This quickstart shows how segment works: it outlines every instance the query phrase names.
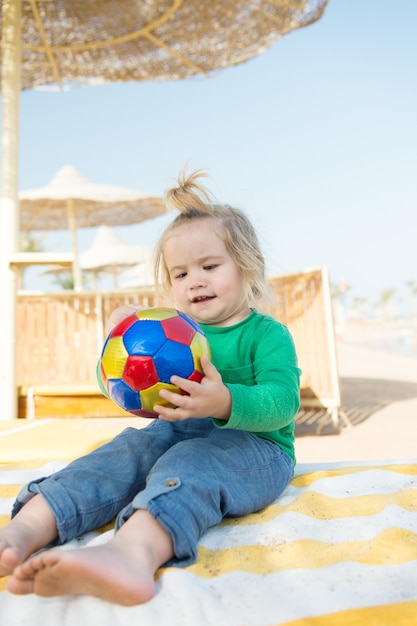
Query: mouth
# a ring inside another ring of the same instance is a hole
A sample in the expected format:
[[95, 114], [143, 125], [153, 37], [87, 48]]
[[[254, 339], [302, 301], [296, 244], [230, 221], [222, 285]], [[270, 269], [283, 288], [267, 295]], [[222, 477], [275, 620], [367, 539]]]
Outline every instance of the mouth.
[[198, 296], [194, 298], [192, 298], [191, 302], [193, 303], [197, 303], [206, 302], [211, 300], [214, 299], [214, 296]]

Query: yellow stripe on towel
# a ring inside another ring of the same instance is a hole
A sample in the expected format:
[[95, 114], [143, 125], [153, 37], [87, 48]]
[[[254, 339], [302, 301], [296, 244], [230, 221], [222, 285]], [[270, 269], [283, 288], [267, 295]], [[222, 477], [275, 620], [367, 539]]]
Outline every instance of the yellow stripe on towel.
[[0, 463], [0, 471], [5, 471], [3, 470], [9, 471], [30, 470], [37, 469], [41, 467], [46, 464], [46, 460], [39, 459], [37, 460], [24, 461], [14, 462]]
[[0, 528], [5, 526], [9, 523], [10, 519], [10, 514], [6, 514], [8, 515], [0, 515]]
[[233, 572], [240, 571], [263, 576], [277, 571], [299, 569], [314, 569], [331, 566], [341, 562], [353, 562], [371, 565], [390, 565], [404, 563], [417, 559], [417, 535], [401, 528], [390, 528], [383, 531], [370, 541], [347, 541], [334, 544], [316, 540], [300, 540], [273, 546], [254, 545], [237, 547], [219, 550], [210, 550], [199, 546], [198, 553], [198, 561], [187, 569], [202, 578], [211, 578]]
[[273, 504], [258, 512], [241, 518], [226, 518], [222, 521], [223, 525], [230, 526], [241, 525], [244, 518], [244, 524], [261, 524], [272, 520], [281, 514], [291, 512], [301, 514], [321, 520], [329, 520], [349, 517], [368, 516], [375, 515], [388, 506], [395, 505], [409, 511], [417, 511], [416, 489], [407, 489], [402, 491], [390, 494], [365, 495], [345, 498], [333, 498], [314, 491], [302, 493], [291, 503], [287, 505]]
[[345, 610], [330, 614], [304, 618], [287, 622], [281, 624], [281, 626], [381, 626], [387, 625], [394, 626], [412, 626], [417, 624], [417, 601], [385, 605]]
[[16, 498], [16, 497], [20, 491], [22, 489], [23, 485], [19, 485], [9, 484], [7, 485], [0, 485], [1, 496], [2, 500], [4, 498]]

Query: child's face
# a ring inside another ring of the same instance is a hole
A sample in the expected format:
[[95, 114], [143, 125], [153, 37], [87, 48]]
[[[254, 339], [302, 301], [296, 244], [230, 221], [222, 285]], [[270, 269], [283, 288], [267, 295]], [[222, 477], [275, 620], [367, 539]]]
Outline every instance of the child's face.
[[247, 317], [250, 311], [245, 294], [244, 282], [236, 264], [227, 251], [223, 242], [216, 233], [212, 222], [208, 218], [175, 228], [166, 240], [163, 251], [165, 262], [169, 272], [176, 306], [199, 322], [216, 326], [228, 326], [236, 323]]

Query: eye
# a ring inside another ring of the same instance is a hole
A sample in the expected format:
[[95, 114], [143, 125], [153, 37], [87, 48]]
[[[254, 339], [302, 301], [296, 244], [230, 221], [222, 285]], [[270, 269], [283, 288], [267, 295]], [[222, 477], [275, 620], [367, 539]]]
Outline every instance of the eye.
[[216, 268], [219, 265], [215, 264], [208, 264], [203, 266], [203, 269], [209, 271]]
[[179, 272], [174, 275], [174, 279], [176, 280], [184, 278], [187, 274], [187, 272], [183, 271], [185, 272]]

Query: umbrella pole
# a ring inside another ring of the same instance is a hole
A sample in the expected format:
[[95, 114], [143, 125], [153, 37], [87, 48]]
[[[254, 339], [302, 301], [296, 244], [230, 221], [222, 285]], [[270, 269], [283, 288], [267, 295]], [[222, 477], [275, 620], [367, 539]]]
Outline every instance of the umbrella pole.
[[0, 206], [0, 281], [2, 296], [2, 334], [0, 362], [0, 395], [2, 402], [2, 409], [0, 413], [0, 420], [17, 419], [16, 343], [17, 275], [10, 265], [13, 256], [18, 250], [19, 215], [18, 192], [18, 136], [21, 71], [20, 43], [21, 37], [21, 0], [4, 0], [2, 4], [2, 83], [1, 87], [2, 99], [2, 138], [1, 142], [2, 158], [1, 170], [2, 180], [2, 194]]
[[74, 205], [74, 201], [71, 198], [67, 200], [67, 211], [69, 228], [71, 236], [72, 251], [74, 256], [73, 263], [73, 271], [74, 291], [82, 291], [82, 279], [80, 266], [79, 261], [78, 243], [77, 239], [76, 222]]
[[112, 269], [113, 281], [113, 286], [115, 289], [118, 288], [118, 276], [116, 268], [113, 265]]

